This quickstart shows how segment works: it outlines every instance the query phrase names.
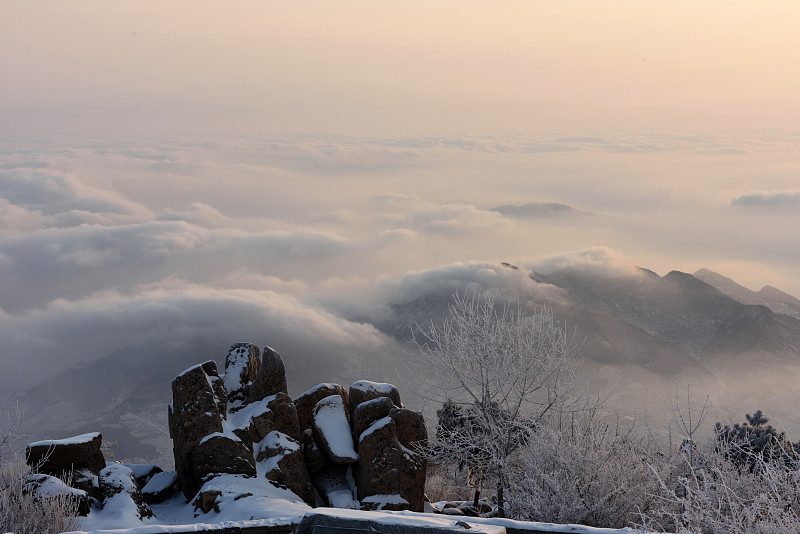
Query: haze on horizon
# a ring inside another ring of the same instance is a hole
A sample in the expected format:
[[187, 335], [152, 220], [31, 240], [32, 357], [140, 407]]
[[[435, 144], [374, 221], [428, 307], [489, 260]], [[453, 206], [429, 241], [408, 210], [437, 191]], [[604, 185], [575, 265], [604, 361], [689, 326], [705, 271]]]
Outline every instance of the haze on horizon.
[[[756, 290], [767, 283], [798, 296], [800, 186], [798, 76], [800, 4], [792, 2], [575, 2], [233, 3], [211, 2], [0, 2], [0, 278], [0, 337], [7, 384], [28, 384], [65, 368], [141, 342], [175, 342], [203, 331], [217, 336], [222, 349], [261, 321], [276, 331], [308, 327], [319, 343], [378, 350], [386, 342], [376, 330], [347, 320], [342, 310], [413, 290], [420, 273], [455, 265], [474, 270], [502, 261], [531, 266], [565, 262], [646, 267], [658, 271], [712, 269]], [[578, 211], [548, 217], [495, 207], [558, 202]]]

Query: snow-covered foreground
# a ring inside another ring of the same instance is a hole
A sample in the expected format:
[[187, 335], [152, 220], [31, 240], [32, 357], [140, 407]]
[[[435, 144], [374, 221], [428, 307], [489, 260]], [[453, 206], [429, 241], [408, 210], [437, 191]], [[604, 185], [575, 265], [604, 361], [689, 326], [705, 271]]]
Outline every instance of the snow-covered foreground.
[[180, 494], [163, 503], [151, 506], [155, 517], [147, 519], [138, 519], [134, 509], [93, 509], [88, 517], [78, 519], [80, 529], [73, 533], [95, 533], [154, 534], [233, 530], [263, 527], [286, 527], [295, 530], [306, 517], [307, 523], [316, 516], [347, 522], [368, 522], [374, 528], [395, 532], [405, 527], [412, 532], [415, 528], [459, 532], [467, 531], [477, 534], [501, 534], [507, 531], [518, 531], [586, 534], [628, 534], [634, 532], [629, 529], [604, 529], [573, 525], [525, 522], [496, 518], [475, 518], [411, 512], [377, 512], [332, 508], [312, 508], [301, 502], [288, 491], [274, 487], [267, 488], [253, 479], [232, 476], [216, 484], [223, 493], [218, 500], [219, 512], [213, 511], [195, 517], [196, 511]]

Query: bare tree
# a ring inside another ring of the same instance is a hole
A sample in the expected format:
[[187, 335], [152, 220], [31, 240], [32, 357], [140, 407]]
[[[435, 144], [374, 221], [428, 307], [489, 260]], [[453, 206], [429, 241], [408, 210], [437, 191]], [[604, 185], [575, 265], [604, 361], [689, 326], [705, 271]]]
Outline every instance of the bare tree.
[[551, 309], [539, 308], [527, 316], [519, 305], [497, 307], [493, 298], [485, 294], [455, 295], [447, 319], [441, 324], [432, 323], [427, 329], [418, 328], [414, 339], [426, 368], [431, 369], [429, 384], [430, 399], [443, 403], [444, 417], [437, 430], [437, 438], [428, 452], [433, 463], [455, 463], [477, 474], [478, 485], [484, 476], [496, 480], [498, 510], [501, 516], [505, 516], [504, 490], [508, 484], [509, 459], [529, 438], [530, 434], [546, 414], [561, 410], [560, 404], [568, 397], [575, 380], [575, 372], [578, 365], [577, 348], [565, 328], [555, 322]]
[[72, 530], [76, 527], [77, 502], [70, 491], [58, 491], [41, 494], [33, 490], [32, 473], [37, 470], [27, 465], [23, 455], [9, 451], [9, 444], [13, 443], [20, 420], [20, 413], [17, 409], [16, 415], [8, 417], [9, 424], [0, 426], [0, 532], [8, 532], [52, 534]]

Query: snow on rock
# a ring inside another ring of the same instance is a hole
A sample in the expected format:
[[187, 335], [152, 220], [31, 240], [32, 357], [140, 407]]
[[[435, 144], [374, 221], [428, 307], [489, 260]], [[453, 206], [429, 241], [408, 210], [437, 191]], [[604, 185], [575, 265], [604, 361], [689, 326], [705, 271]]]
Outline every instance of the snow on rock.
[[32, 473], [25, 476], [24, 481], [24, 492], [33, 494], [38, 498], [50, 498], [65, 495], [71, 496], [73, 501], [77, 504], [79, 515], [85, 516], [90, 512], [89, 503], [89, 497], [86, 491], [74, 488], [68, 485], [60, 479], [49, 475], [37, 473]]
[[147, 483], [141, 490], [142, 496], [146, 503], [151, 504], [162, 502], [171, 496], [177, 489], [176, 485], [178, 477], [176, 471], [167, 471], [154, 474]]
[[362, 403], [379, 398], [388, 398], [395, 407], [401, 408], [403, 407], [398, 390], [394, 385], [386, 383], [381, 383], [364, 380], [360, 380], [350, 385], [349, 396], [349, 402], [350, 420], [353, 421], [357, 409]]
[[104, 497], [102, 505], [105, 516], [112, 518], [120, 524], [119, 528], [123, 528], [126, 523], [140, 523], [144, 520], [152, 517], [152, 512], [149, 507], [144, 501], [135, 480], [133, 471], [122, 464], [110, 463], [98, 475], [100, 490]]
[[340, 464], [353, 463], [358, 461], [358, 454], [355, 450], [350, 427], [346, 415], [344, 403], [341, 396], [335, 394], [324, 398], [317, 403], [313, 412], [313, 423], [314, 435], [319, 445], [328, 455], [331, 461]]
[[358, 442], [362, 433], [376, 421], [388, 416], [390, 412], [395, 406], [391, 400], [387, 397], [379, 397], [377, 398], [363, 402], [357, 406], [351, 418], [354, 440]]
[[337, 464], [329, 463], [323, 469], [316, 473], [314, 478], [315, 484], [327, 506], [338, 508], [358, 509], [359, 504], [355, 497], [355, 493], [349, 466], [342, 464]]
[[291, 437], [278, 431], [272, 431], [262, 441], [254, 445], [254, 452], [257, 462], [258, 478], [266, 478], [280, 486], [286, 487], [307, 503], [314, 503], [313, 491], [300, 443]]
[[301, 515], [310, 510], [309, 506], [303, 502], [290, 490], [266, 483], [260, 478], [247, 478], [240, 475], [221, 475], [205, 483], [202, 487], [193, 505], [207, 514], [203, 521], [213, 522], [261, 519]]
[[349, 415], [349, 395], [347, 390], [339, 384], [331, 383], [322, 383], [308, 390], [299, 396], [295, 401], [296, 408], [301, 432], [313, 426], [313, 412], [316, 405], [320, 400], [334, 394], [341, 396], [344, 404], [346, 413]]
[[232, 408], [242, 403], [247, 397], [251, 384], [258, 372], [261, 359], [261, 352], [258, 346], [248, 342], [234, 343], [229, 349], [225, 361], [225, 373], [222, 377]]

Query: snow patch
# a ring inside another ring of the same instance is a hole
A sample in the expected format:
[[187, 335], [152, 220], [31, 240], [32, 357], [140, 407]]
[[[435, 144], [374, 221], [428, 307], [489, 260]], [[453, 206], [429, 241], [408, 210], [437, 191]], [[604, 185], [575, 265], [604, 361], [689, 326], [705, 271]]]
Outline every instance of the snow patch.
[[335, 456], [348, 459], [354, 462], [358, 460], [358, 455], [354, 447], [351, 431], [345, 413], [343, 399], [338, 395], [332, 395], [320, 400], [314, 408], [314, 423], [329, 445], [331, 453]]
[[165, 472], [161, 472], [154, 475], [141, 490], [143, 494], [146, 493], [155, 494], [159, 493], [174, 484], [178, 477], [177, 472], [173, 471], [169, 471]]
[[351, 388], [357, 390], [367, 392], [372, 392], [387, 396], [395, 389], [394, 385], [387, 383], [380, 383], [364, 380], [360, 380], [352, 384]]
[[359, 437], [359, 442], [372, 433], [377, 430], [383, 427], [392, 422], [391, 417], [387, 416], [380, 419], [371, 424]]
[[72, 437], [56, 440], [44, 440], [31, 443], [27, 447], [49, 446], [55, 446], [81, 444], [87, 443], [100, 436], [100, 432], [93, 432]]

